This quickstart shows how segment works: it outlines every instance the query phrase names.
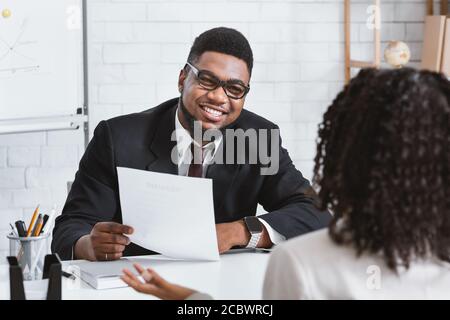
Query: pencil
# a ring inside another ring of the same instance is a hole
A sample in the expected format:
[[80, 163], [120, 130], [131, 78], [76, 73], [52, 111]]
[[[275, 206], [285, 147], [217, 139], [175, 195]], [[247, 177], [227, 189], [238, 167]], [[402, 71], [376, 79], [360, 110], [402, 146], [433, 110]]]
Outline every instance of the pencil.
[[33, 228], [33, 226], [35, 222], [38, 215], [39, 207], [39, 205], [38, 205], [35, 210], [33, 214], [32, 219], [28, 227], [28, 228], [27, 232], [26, 237], [28, 237], [32, 234]]

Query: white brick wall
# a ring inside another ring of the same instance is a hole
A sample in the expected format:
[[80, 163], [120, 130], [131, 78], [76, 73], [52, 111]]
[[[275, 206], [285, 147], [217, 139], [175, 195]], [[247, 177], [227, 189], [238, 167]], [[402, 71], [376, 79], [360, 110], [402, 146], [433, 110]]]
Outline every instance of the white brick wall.
[[7, 149], [4, 147], [0, 147], [0, 168], [2, 168], [6, 167], [7, 159]]
[[23, 146], [17, 147], [8, 147], [8, 167], [19, 167], [36, 166], [40, 166], [40, 151], [38, 146], [27, 147]]
[[[343, 85], [343, 0], [165, 0], [88, 0], [90, 91], [90, 111], [91, 133], [99, 121], [122, 114], [144, 110], [177, 95], [177, 77], [195, 37], [206, 29], [218, 26], [229, 26], [237, 29], [247, 36], [253, 48], [255, 61], [250, 93], [246, 102], [247, 108], [279, 124], [284, 142], [298, 168], [310, 179], [312, 169], [317, 125], [324, 111]], [[19, 218], [28, 219], [39, 202], [43, 211], [48, 211], [55, 202], [61, 208], [66, 196], [66, 181], [72, 180], [79, 160], [83, 152], [83, 136], [81, 131], [69, 132], [48, 132], [0, 136], [0, 257], [6, 254], [7, 244], [5, 236], [9, 221]], [[420, 60], [425, 0], [382, 0], [382, 33], [383, 49], [388, 40], [402, 40], [407, 42], [412, 52], [412, 67]], [[372, 32], [366, 29], [367, 9], [372, 0], [352, 0], [352, 55], [358, 59], [369, 59], [372, 54]]]
[[84, 138], [82, 130], [77, 131], [62, 131], [0, 135], [0, 264], [5, 262], [4, 258], [8, 252], [8, 243], [6, 236], [10, 229], [7, 223], [22, 219], [28, 224], [35, 207], [40, 203], [40, 212], [49, 213], [54, 203], [60, 211], [67, 197], [66, 186], [67, 181], [73, 180], [80, 157], [84, 149]]

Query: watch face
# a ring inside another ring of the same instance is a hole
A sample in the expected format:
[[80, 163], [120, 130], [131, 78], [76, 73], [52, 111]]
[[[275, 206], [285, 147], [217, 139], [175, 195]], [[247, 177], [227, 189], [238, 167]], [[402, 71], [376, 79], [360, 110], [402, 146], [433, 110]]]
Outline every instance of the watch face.
[[262, 223], [261, 223], [257, 217], [245, 217], [245, 222], [250, 233], [259, 233], [263, 231]]

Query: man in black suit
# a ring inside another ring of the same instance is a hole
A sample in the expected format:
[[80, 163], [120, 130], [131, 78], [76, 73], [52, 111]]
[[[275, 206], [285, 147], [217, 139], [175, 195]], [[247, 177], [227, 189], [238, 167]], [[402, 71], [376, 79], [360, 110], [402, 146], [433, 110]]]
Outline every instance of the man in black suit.
[[[248, 92], [253, 62], [253, 56], [249, 43], [242, 34], [235, 30], [226, 28], [217, 28], [206, 31], [196, 38], [189, 54], [187, 63], [180, 73], [178, 82], [180, 97], [167, 101], [156, 107], [140, 113], [127, 115], [100, 122], [96, 129], [83, 157], [61, 216], [57, 218], [53, 236], [52, 249], [64, 259], [113, 260], [125, 256], [152, 253], [132, 243], [126, 235], [133, 233], [133, 228], [122, 224], [116, 167], [126, 167], [158, 172], [209, 178], [213, 180], [214, 210], [219, 251], [224, 252], [235, 246], [268, 248], [285, 239], [327, 226], [331, 214], [316, 209], [310, 184], [294, 166], [286, 150], [281, 147], [276, 125], [265, 119], [243, 109], [245, 97]], [[246, 140], [244, 155], [233, 146], [229, 147], [230, 132], [267, 131], [268, 135], [257, 135], [257, 141]], [[249, 160], [256, 145], [271, 149], [271, 164], [259, 159], [253, 163]], [[210, 141], [195, 139], [195, 126], [200, 123], [202, 134], [211, 130], [227, 134]], [[255, 217], [258, 202], [269, 213]], [[221, 163], [219, 155], [228, 160]], [[192, 161], [199, 158], [200, 162]]]

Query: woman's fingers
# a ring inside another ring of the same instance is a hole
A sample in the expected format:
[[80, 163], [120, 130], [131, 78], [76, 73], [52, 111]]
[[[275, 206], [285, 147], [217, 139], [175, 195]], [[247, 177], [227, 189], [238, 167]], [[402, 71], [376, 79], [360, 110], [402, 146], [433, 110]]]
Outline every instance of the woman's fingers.
[[148, 273], [152, 280], [152, 283], [156, 285], [158, 287], [167, 287], [167, 286], [169, 283], [157, 273], [157, 272], [150, 268], [147, 268], [146, 272]]
[[122, 280], [127, 284], [134, 289], [139, 292], [144, 293], [155, 295], [155, 293], [157, 289], [154, 285], [146, 283], [142, 283], [132, 272], [124, 268], [123, 273], [124, 273], [121, 277]]
[[144, 280], [144, 281], [148, 283], [151, 282], [152, 278], [152, 275], [146, 270], [141, 266], [139, 264], [135, 263], [134, 266], [135, 268], [142, 277]]
[[133, 265], [137, 271], [141, 274], [145, 269], [139, 264], [138, 263], [134, 263]]
[[124, 273], [123, 277], [127, 280], [126, 282], [133, 287], [135, 287], [140, 283], [142, 283], [132, 272], [127, 269], [124, 269], [123, 272]]

